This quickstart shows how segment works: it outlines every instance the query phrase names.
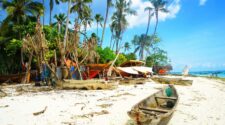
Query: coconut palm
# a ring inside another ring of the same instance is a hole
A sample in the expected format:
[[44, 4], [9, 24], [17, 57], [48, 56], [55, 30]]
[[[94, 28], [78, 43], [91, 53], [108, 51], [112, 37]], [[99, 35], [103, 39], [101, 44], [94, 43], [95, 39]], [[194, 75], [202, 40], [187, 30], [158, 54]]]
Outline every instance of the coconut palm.
[[151, 7], [147, 7], [146, 6], [145, 11], [148, 11], [148, 21], [146, 33], [146, 37], [148, 34], [148, 33], [150, 25], [151, 17], [155, 14], [152, 12], [153, 8]]
[[87, 13], [89, 13], [91, 11], [89, 6], [87, 4], [92, 2], [92, 0], [75, 0], [75, 4], [72, 6], [70, 11], [72, 12], [76, 12], [78, 16], [78, 18], [80, 21], [85, 17], [85, 13], [87, 17]]
[[49, 24], [51, 25], [52, 21], [51, 22], [52, 16], [52, 12], [54, 5], [54, 3], [59, 4], [59, 0], [49, 0], [50, 12], [50, 20]]
[[124, 50], [125, 52], [129, 50], [130, 50], [130, 43], [129, 42], [125, 42], [124, 46]]
[[156, 19], [156, 23], [154, 31], [154, 34], [155, 36], [156, 32], [158, 24], [158, 13], [161, 12], [165, 13], [170, 12], [165, 8], [167, 3], [169, 3], [165, 0], [149, 0], [152, 4], [154, 8], [154, 11]]
[[68, 8], [67, 13], [66, 26], [64, 38], [64, 42], [63, 40], [64, 44], [64, 51], [66, 49], [67, 39], [68, 33], [68, 29], [69, 21], [70, 11], [72, 0], [60, 0], [63, 2], [68, 2]]
[[115, 29], [113, 24], [110, 24], [111, 37], [110, 42], [110, 47], [113, 51], [114, 46], [114, 42], [112, 46], [112, 41], [116, 42], [114, 40], [114, 33], [115, 35], [114, 30]]
[[86, 9], [85, 8], [82, 14], [81, 21], [81, 22], [84, 26], [84, 32], [86, 35], [86, 30], [88, 25], [91, 26], [91, 24], [93, 21], [92, 17], [91, 16], [91, 11], [90, 7]]
[[65, 14], [64, 13], [60, 13], [60, 14], [54, 16], [54, 18], [58, 21], [54, 23], [53, 22], [53, 26], [54, 26], [58, 25], [58, 29], [59, 35], [61, 33], [62, 27], [66, 27], [66, 20], [67, 18]]
[[102, 34], [102, 36], [100, 46], [102, 46], [104, 38], [105, 29], [107, 20], [108, 18], [109, 9], [112, 5], [113, 7], [112, 0], [107, 0], [107, 5], [105, 18], [104, 23]]
[[97, 37], [98, 35], [98, 29], [99, 23], [101, 27], [102, 25], [102, 21], [104, 20], [102, 16], [100, 14], [96, 14], [95, 17], [94, 17], [97, 23]]
[[133, 45], [134, 43], [135, 48], [134, 53], [137, 53], [138, 51], [139, 55], [140, 60], [142, 60], [144, 59], [144, 55], [145, 51], [150, 54], [151, 40], [151, 36], [147, 36], [144, 34], [139, 35], [141, 36], [135, 35], [132, 41]]
[[128, 25], [128, 23], [126, 19], [126, 16], [129, 15], [135, 15], [136, 13], [136, 11], [135, 11], [131, 9], [130, 10], [131, 2], [132, 1], [120, 0], [116, 0], [115, 7], [116, 11], [113, 14], [112, 18], [112, 22], [111, 26], [112, 25], [114, 29], [113, 29], [115, 33], [116, 48], [116, 52], [118, 52], [119, 48], [119, 43], [121, 39], [122, 41], [122, 35], [126, 29]]
[[8, 15], [7, 16], [5, 20], [5, 21], [9, 22], [13, 22], [15, 24], [20, 25], [18, 24], [23, 24], [29, 22], [32, 18], [36, 18], [39, 15], [43, 14], [44, 7], [43, 7], [42, 3], [38, 2], [35, 2], [31, 0], [14, 0], [10, 1], [6, 0], [1, 0], [2, 4], [2, 8], [6, 10]]

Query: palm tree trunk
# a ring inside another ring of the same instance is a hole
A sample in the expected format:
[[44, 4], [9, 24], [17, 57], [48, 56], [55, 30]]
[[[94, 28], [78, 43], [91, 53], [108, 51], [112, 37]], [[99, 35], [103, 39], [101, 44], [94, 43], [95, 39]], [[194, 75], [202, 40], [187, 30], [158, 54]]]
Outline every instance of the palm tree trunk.
[[[43, 23], [42, 23], [44, 27], [44, 23], [45, 17], [44, 19], [45, 15], [45, 9], [43, 12]], [[42, 0], [42, 3], [44, 7], [44, 0]]]
[[111, 35], [110, 44], [110, 49], [112, 46], [111, 47], [113, 36], [113, 35]]
[[156, 23], [154, 31], [154, 34], [152, 35], [156, 35], [156, 32], [158, 24], [158, 12], [157, 9], [155, 13], [156, 15]]
[[104, 25], [102, 33], [101, 43], [100, 46], [102, 47], [103, 42], [104, 38], [105, 29], [108, 16], [109, 7], [109, 3], [107, 2], [106, 17], [105, 15]]
[[62, 24], [58, 23], [58, 31], [60, 35], [61, 33], [61, 25]]
[[112, 50], [114, 50], [115, 43], [116, 41], [114, 39], [113, 43]]
[[118, 53], [119, 41], [118, 39], [116, 42], [116, 55]]
[[69, 0], [68, 5], [67, 19], [66, 22], [66, 29], [64, 37], [64, 52], [66, 48], [67, 37], [68, 31], [69, 20], [70, 12], [71, 0]]
[[143, 60], [144, 56], [144, 46], [142, 46], [141, 51], [140, 60]]
[[98, 21], [97, 23], [97, 38], [98, 36]]
[[151, 15], [151, 11], [149, 9], [149, 11], [148, 24], [147, 24], [146, 37], [148, 34], [150, 23]]
[[50, 10], [50, 20], [49, 24], [51, 27], [51, 20], [52, 14], [52, 10]]

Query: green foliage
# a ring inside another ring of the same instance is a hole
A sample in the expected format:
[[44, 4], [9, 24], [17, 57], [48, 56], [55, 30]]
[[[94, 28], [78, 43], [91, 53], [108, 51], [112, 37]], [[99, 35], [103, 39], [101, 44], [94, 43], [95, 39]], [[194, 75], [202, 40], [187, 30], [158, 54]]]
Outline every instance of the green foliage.
[[146, 61], [146, 65], [152, 67], [154, 65], [160, 66], [164, 66], [170, 63], [169, 62], [167, 55], [167, 52], [159, 48], [155, 48], [154, 51], [154, 53], [147, 57]]
[[53, 56], [54, 58], [54, 50], [49, 50], [45, 55], [45, 59], [48, 60], [50, 60]]
[[4, 49], [6, 52], [7, 56], [11, 56], [16, 54], [18, 51], [19, 50], [21, 49], [22, 45], [22, 41], [21, 40], [13, 39], [8, 43], [7, 43], [5, 48]]
[[[58, 35], [57, 29], [53, 27], [49, 26], [44, 26], [43, 30], [45, 34], [45, 37], [48, 42], [48, 45], [49, 49], [56, 49], [57, 47], [56, 39]], [[61, 35], [60, 37], [62, 37]]]
[[114, 52], [108, 47], [107, 47], [103, 49], [100, 47], [99, 48], [98, 46], [97, 51], [100, 57], [99, 63], [107, 63], [107, 61], [111, 61], [115, 59], [116, 56]]
[[23, 25], [25, 24], [18, 25], [14, 25], [12, 29], [14, 33], [19, 34], [23, 35], [19, 37], [23, 37], [27, 35], [28, 34], [33, 35], [35, 30], [36, 22], [28, 22], [30, 23]]
[[115, 65], [116, 64], [118, 66], [123, 63], [127, 61], [127, 59], [124, 54], [119, 54], [118, 60], [117, 58]]
[[136, 53], [127, 53], [129, 54], [125, 54], [126, 59], [129, 60], [136, 60], [137, 58], [135, 54]]

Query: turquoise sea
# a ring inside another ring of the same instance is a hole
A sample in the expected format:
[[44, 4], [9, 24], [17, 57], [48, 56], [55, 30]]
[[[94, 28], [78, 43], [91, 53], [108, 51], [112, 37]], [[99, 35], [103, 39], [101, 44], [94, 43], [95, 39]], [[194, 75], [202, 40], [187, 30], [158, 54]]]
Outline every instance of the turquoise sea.
[[[195, 76], [216, 76], [221, 78], [225, 78], [225, 70], [222, 70], [218, 71], [190, 71], [189, 74]], [[181, 72], [170, 72], [170, 74], [180, 75], [183, 73]]]

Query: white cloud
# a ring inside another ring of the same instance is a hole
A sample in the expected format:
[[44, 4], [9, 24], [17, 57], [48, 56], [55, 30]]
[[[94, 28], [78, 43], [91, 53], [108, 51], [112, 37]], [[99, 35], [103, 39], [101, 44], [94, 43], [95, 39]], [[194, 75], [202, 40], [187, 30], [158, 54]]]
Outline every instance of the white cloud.
[[[149, 6], [153, 7], [152, 5], [149, 1], [137, 0], [131, 0], [132, 2], [131, 8], [137, 11], [137, 15], [131, 15], [127, 16], [127, 21], [128, 19], [129, 27], [127, 28], [132, 28], [137, 27], [143, 25], [147, 25], [148, 17], [148, 12], [146, 11], [144, 11], [146, 7], [150, 7]], [[174, 0], [168, 7], [169, 13], [165, 13], [159, 12], [159, 21], [166, 21], [164, 20], [175, 18], [177, 13], [179, 12], [180, 8], [180, 0]], [[97, 29], [96, 23], [92, 23], [91, 27], [87, 27], [87, 31], [93, 31]], [[155, 25], [155, 16], [153, 16], [151, 20], [151, 24]], [[106, 26], [107, 28], [111, 22], [110, 18], [109, 18]], [[111, 15], [108, 17], [111, 17], [111, 16], [114, 11], [110, 11], [112, 12], [108, 15]], [[101, 28], [99, 25], [99, 27], [101, 33]], [[80, 28], [83, 29], [83, 27]]]
[[[144, 11], [145, 8], [149, 6], [153, 7], [152, 6], [152, 5], [149, 1], [137, 0], [132, 0], [132, 4], [131, 8], [135, 10], [136, 10], [137, 14], [138, 15], [131, 15], [127, 17], [127, 19], [129, 23], [129, 28], [131, 28], [142, 25], [146, 25], [148, 20], [148, 12]], [[165, 13], [159, 12], [159, 21], [165, 21], [167, 19], [175, 18], [177, 13], [179, 12], [180, 8], [180, 0], [174, 0], [168, 7], [169, 13]], [[155, 18], [153, 17], [151, 22], [155, 22]]]
[[200, 6], [206, 5], [205, 4], [207, 0], [200, 0], [199, 2]]

